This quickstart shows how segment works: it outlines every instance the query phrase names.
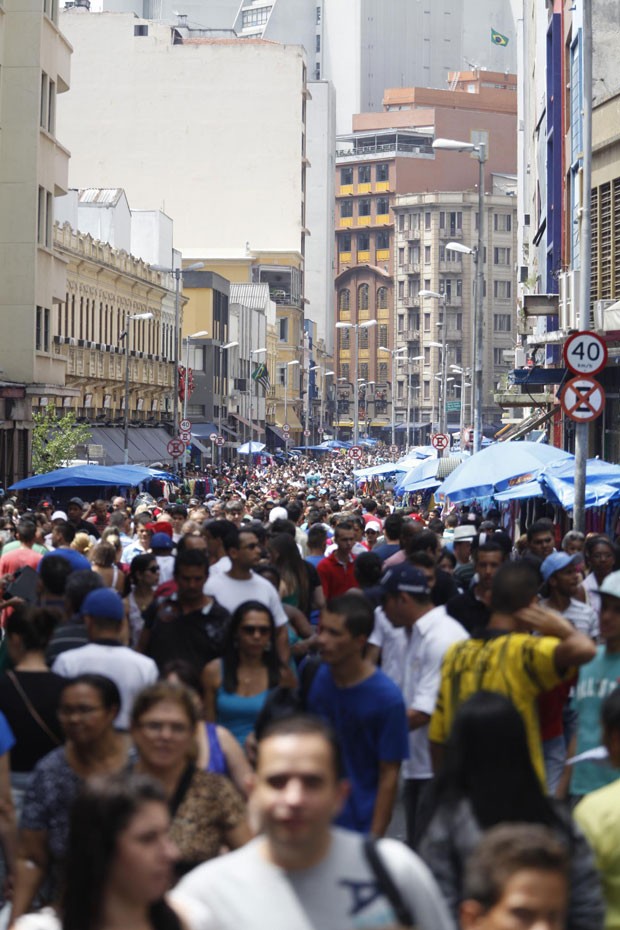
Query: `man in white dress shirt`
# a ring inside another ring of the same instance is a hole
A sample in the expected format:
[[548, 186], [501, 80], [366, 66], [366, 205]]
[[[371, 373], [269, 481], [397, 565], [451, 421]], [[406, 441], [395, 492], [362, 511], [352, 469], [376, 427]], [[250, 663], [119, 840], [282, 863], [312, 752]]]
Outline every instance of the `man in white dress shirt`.
[[428, 579], [422, 570], [406, 562], [387, 570], [380, 582], [383, 592], [383, 609], [388, 619], [395, 628], [404, 630], [407, 640], [406, 648], [402, 656], [402, 689], [408, 717], [410, 754], [402, 766], [404, 781], [404, 801], [407, 825], [407, 842], [413, 847], [423, 825], [419, 813], [433, 777], [428, 736], [428, 724], [434, 709], [440, 684], [443, 658], [449, 646], [453, 643], [468, 638], [468, 634], [458, 622], [448, 615], [444, 606], [434, 607]]

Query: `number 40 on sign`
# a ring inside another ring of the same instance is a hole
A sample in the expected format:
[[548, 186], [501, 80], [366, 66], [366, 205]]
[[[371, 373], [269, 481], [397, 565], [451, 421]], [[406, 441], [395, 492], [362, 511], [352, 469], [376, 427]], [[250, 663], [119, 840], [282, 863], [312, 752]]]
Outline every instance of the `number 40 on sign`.
[[589, 331], [581, 331], [574, 334], [565, 342], [563, 355], [566, 366], [575, 374], [588, 375], [595, 375], [606, 366], [608, 358], [608, 351], [605, 341], [596, 333]]

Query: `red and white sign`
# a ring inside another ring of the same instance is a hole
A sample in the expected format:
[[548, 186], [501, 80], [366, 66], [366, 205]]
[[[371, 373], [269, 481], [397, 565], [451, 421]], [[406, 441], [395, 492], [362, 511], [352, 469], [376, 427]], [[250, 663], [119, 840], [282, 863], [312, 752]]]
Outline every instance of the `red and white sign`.
[[172, 439], [168, 442], [167, 446], [167, 450], [170, 455], [174, 458], [182, 456], [185, 452], [185, 444], [181, 440], [177, 438], [178, 439]]
[[304, 434], [303, 432], [304, 437], [309, 438], [311, 434], [310, 430], [304, 430]]
[[565, 364], [573, 372], [578, 375], [594, 375], [601, 371], [606, 365], [608, 360], [608, 352], [606, 343], [599, 335], [590, 331], [582, 331], [572, 334], [564, 345], [563, 354]]
[[225, 442], [225, 438], [222, 436], [217, 436], [215, 440], [216, 445], [219, 447], [223, 446]]
[[362, 455], [362, 451], [361, 447], [353, 445], [349, 450], [349, 457], [355, 459], [359, 459]]
[[191, 442], [191, 435], [190, 431], [180, 430], [179, 435], [179, 439], [186, 444]]
[[180, 430], [185, 432], [190, 431], [191, 431], [192, 423], [187, 419], [183, 419], [180, 423]]
[[286, 434], [288, 434], [290, 430], [290, 427], [288, 423], [285, 423], [282, 427], [282, 431]]
[[562, 409], [568, 417], [577, 422], [588, 422], [597, 418], [601, 415], [605, 405], [605, 392], [601, 385], [594, 378], [583, 375], [569, 380], [561, 396]]
[[209, 436], [210, 441], [213, 442], [217, 442], [218, 438], [219, 438], [218, 433], [212, 432]]
[[450, 442], [449, 435], [442, 433], [438, 433], [432, 435], [431, 442], [434, 448], [438, 450], [444, 450], [449, 447]]

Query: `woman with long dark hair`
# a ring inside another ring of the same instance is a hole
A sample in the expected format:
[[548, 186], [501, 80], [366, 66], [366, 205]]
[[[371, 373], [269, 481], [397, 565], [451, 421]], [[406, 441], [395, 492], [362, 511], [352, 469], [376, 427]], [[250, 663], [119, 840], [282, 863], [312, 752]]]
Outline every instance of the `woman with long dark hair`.
[[460, 706], [445, 751], [443, 767], [437, 781], [434, 813], [420, 844], [419, 852], [433, 873], [456, 920], [461, 897], [465, 863], [485, 830], [498, 824], [522, 822], [545, 825], [553, 830], [566, 846], [571, 856], [571, 895], [566, 930], [602, 930], [604, 922], [604, 907], [600, 884], [590, 848], [568, 813], [562, 807], [544, 794], [531, 760], [523, 720], [513, 704], [504, 695], [480, 690]]
[[68, 829], [70, 808], [85, 781], [93, 776], [121, 771], [128, 763], [129, 738], [113, 729], [121, 701], [117, 686], [109, 678], [94, 674], [83, 674], [66, 681], [59, 700], [58, 715], [66, 740], [65, 744], [47, 754], [35, 766], [25, 792], [23, 811], [20, 824], [15, 892], [13, 898], [13, 916], [20, 916], [29, 909], [45, 879], [44, 900], [54, 900], [59, 876], [68, 851]]
[[270, 610], [263, 604], [257, 601], [248, 601], [238, 606], [233, 614], [226, 633], [222, 658], [208, 663], [203, 673], [205, 693], [205, 714], [207, 720], [218, 723], [230, 730], [243, 746], [252, 729], [271, 689], [280, 685], [294, 687], [295, 675], [281, 663], [276, 646], [274, 618]]
[[20, 930], [111, 930], [120, 926], [142, 930], [181, 930], [183, 923], [163, 898], [172, 881], [176, 849], [169, 836], [170, 818], [163, 790], [157, 782], [145, 776], [131, 775], [116, 775], [106, 778], [97, 778], [86, 784], [74, 803], [71, 813], [65, 879], [57, 915], [49, 911], [22, 917], [15, 925]]
[[130, 643], [135, 649], [144, 625], [144, 614], [155, 598], [155, 591], [159, 583], [160, 568], [155, 556], [151, 553], [134, 556], [131, 562], [129, 573], [129, 592], [124, 600], [130, 638]]
[[600, 586], [606, 577], [617, 568], [618, 558], [618, 550], [609, 537], [603, 534], [597, 534], [586, 537], [583, 551], [588, 572], [583, 582], [583, 587], [586, 592], [588, 602], [600, 618], [601, 605]]
[[309, 619], [313, 611], [319, 610], [326, 604], [320, 580], [315, 567], [304, 560], [301, 555], [293, 537], [287, 533], [281, 533], [267, 539], [267, 546], [272, 563], [279, 569], [281, 581], [280, 586], [280, 595], [283, 603], [297, 607]]

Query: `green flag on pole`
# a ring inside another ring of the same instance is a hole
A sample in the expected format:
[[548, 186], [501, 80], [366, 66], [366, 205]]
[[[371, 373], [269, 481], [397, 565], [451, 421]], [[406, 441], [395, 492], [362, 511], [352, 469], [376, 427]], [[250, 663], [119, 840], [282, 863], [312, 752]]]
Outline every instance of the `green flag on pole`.
[[501, 46], [507, 46], [509, 41], [508, 37], [502, 34], [491, 28], [491, 41], [495, 44]]

